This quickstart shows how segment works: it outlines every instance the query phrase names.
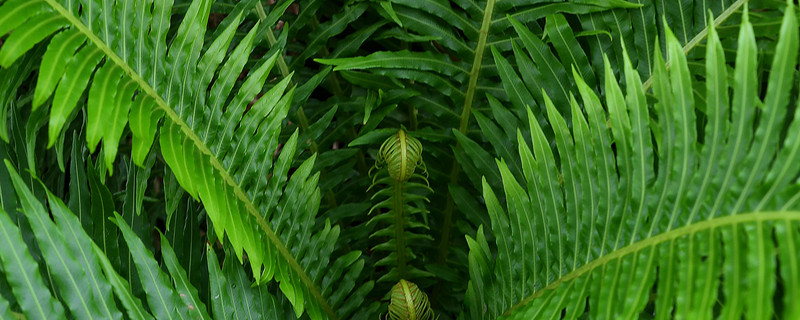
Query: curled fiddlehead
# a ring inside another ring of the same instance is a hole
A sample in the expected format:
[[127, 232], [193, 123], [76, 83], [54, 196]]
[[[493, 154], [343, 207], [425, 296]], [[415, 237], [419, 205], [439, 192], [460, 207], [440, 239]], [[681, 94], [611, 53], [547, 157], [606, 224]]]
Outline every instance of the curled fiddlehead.
[[390, 239], [375, 246], [373, 250], [390, 252], [386, 257], [378, 261], [375, 265], [391, 267], [390, 271], [379, 279], [379, 281], [395, 281], [405, 278], [414, 278], [430, 276], [430, 273], [418, 269], [408, 264], [415, 256], [409, 245], [432, 239], [429, 235], [416, 232], [414, 230], [429, 229], [426, 224], [418, 221], [417, 216], [428, 214], [423, 203], [428, 201], [425, 195], [432, 191], [428, 185], [425, 168], [422, 158], [422, 144], [415, 138], [410, 136], [402, 129], [385, 141], [380, 148], [377, 161], [374, 169], [378, 170], [369, 189], [382, 186], [371, 199], [383, 199], [372, 207], [370, 214], [375, 211], [384, 211], [371, 219], [367, 224], [382, 223], [383, 227], [372, 233], [371, 237], [389, 237]]
[[424, 172], [424, 164], [421, 156], [422, 150], [422, 146], [418, 139], [410, 136], [402, 129], [395, 134], [391, 136], [384, 141], [379, 151], [379, 156], [377, 166], [386, 163], [389, 176], [394, 180], [400, 182], [405, 182], [413, 175], [417, 166], [422, 166]]
[[402, 279], [391, 289], [391, 301], [389, 307], [388, 319], [395, 320], [434, 320], [435, 316], [430, 306], [427, 295], [414, 283]]

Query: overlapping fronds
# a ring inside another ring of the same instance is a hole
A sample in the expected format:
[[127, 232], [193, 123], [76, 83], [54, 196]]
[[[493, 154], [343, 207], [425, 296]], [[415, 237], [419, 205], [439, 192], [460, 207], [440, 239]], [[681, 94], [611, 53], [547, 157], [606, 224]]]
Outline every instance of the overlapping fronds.
[[[0, 313], [0, 318], [111, 319], [323, 319], [428, 318], [431, 310], [444, 319], [544, 318], [798, 318], [798, 288], [800, 129], [798, 109], [796, 6], [787, 8], [782, 0], [745, 1], [559, 0], [355, 0], [0, 0], [0, 155], [19, 171], [0, 165]], [[369, 170], [373, 159], [381, 170]]]
[[[641, 5], [636, 8], [586, 14], [579, 17], [581, 28], [586, 32], [592, 32], [597, 34], [589, 37], [589, 58], [598, 69], [603, 65], [603, 52], [607, 55], [612, 65], [621, 65], [624, 60], [621, 43], [627, 44], [627, 50], [630, 61], [647, 85], [653, 73], [655, 64], [652, 54], [656, 47], [664, 46], [665, 30], [663, 23], [653, 23], [664, 18], [679, 42], [684, 45], [684, 52], [690, 52], [706, 39], [710, 25], [720, 25], [731, 18], [738, 16], [735, 12], [741, 9], [747, 0], [728, 0], [701, 2], [683, 0], [670, 2], [660, 1], [632, 0], [628, 1]], [[774, 4], [762, 3], [752, 3], [757, 6], [765, 6], [780, 5], [780, 1], [775, 1]], [[602, 86], [602, 76], [605, 71], [599, 70], [598, 84]], [[554, 42], [558, 41], [553, 35], [549, 35]], [[559, 49], [559, 55], [563, 56], [563, 50]], [[713, 13], [714, 18], [708, 15], [709, 11]], [[565, 60], [564, 67], [570, 66]], [[697, 54], [702, 57], [702, 51]]]
[[[521, 128], [524, 135], [529, 135], [525, 111], [528, 105], [544, 106], [543, 93], [547, 94], [559, 111], [570, 122], [570, 92], [578, 92], [574, 75], [578, 75], [597, 93], [604, 92], [604, 57], [608, 58], [615, 76], [621, 76], [623, 61], [623, 44], [627, 44], [631, 64], [643, 80], [645, 89], [652, 85], [652, 53], [659, 43], [663, 48], [664, 28], [658, 22], [662, 16], [672, 25], [690, 64], [702, 63], [703, 55], [695, 49], [706, 39], [709, 25], [724, 26], [730, 31], [735, 27], [738, 17], [735, 13], [740, 10], [746, 1], [678, 1], [670, 2], [637, 0], [629, 2], [631, 7], [592, 12], [554, 10], [567, 4], [549, 6], [544, 15], [544, 21], [529, 21], [524, 13], [512, 13], [502, 19], [504, 25], [512, 26], [516, 33], [491, 44], [497, 73], [502, 80], [503, 92], [486, 91], [490, 111], [473, 112], [483, 132], [488, 132], [487, 136], [495, 155], [505, 158], [513, 174], [521, 175], [519, 160], [509, 155], [513, 152], [517, 128]], [[490, 186], [497, 188], [501, 186], [498, 171], [490, 168], [491, 174], [484, 174], [487, 163], [491, 163], [491, 156], [477, 152], [468, 152], [462, 164], [466, 169], [473, 165], [481, 170], [464, 170], [475, 184], [480, 184], [481, 175], [486, 175]], [[768, 32], [761, 32], [762, 36], [776, 32], [774, 15], [780, 13], [775, 4], [781, 1], [758, 2], [760, 28], [773, 28]], [[553, 144], [544, 107], [535, 107], [533, 111], [549, 140]], [[724, 45], [734, 47], [733, 37], [726, 37]], [[471, 143], [467, 137], [459, 137], [461, 145]], [[689, 70], [695, 76], [702, 76], [699, 68]], [[710, 11], [717, 17], [712, 20], [705, 14]], [[500, 106], [503, 101], [511, 102], [510, 106]], [[495, 121], [483, 115], [490, 112]]]
[[[486, 51], [492, 44], [505, 43], [499, 47], [506, 51], [511, 49], [509, 37], [516, 36], [506, 15], [511, 13], [525, 23], [535, 21], [553, 12], [574, 13], [598, 12], [616, 8], [630, 8], [640, 6], [622, 1], [610, 1], [593, 3], [550, 1], [532, 3], [496, 1], [460, 1], [452, 2], [429, 0], [424, 1], [394, 0], [382, 4], [381, 13], [391, 18], [397, 24], [395, 32], [389, 34], [399, 40], [409, 39], [411, 32], [422, 41], [429, 41], [439, 52], [416, 52], [408, 50], [378, 52], [362, 57], [327, 59], [316, 59], [321, 63], [335, 65], [334, 71], [367, 71], [394, 79], [406, 79], [425, 84], [436, 89], [435, 97], [419, 94], [410, 101], [419, 108], [435, 114], [441, 114], [440, 108], [453, 109], [445, 105], [461, 106], [455, 109], [454, 115], [462, 114], [455, 119], [460, 132], [466, 130], [473, 104], [482, 98], [481, 91], [502, 94], [502, 90], [491, 83], [497, 80], [495, 68], [485, 56]], [[430, 123], [437, 128], [443, 124]]]
[[256, 1], [240, 2], [211, 37], [210, 43], [204, 43], [211, 1], [201, 0], [191, 2], [179, 26], [171, 29], [172, 0], [102, 1], [13, 0], [4, 2], [0, 8], [0, 36], [11, 31], [0, 50], [0, 66], [6, 68], [35, 46], [46, 46], [40, 67], [33, 100], [34, 109], [49, 105], [49, 145], [53, 145], [82, 99], [83, 92], [88, 90], [86, 140], [92, 152], [102, 139], [105, 165], [110, 171], [124, 130], [128, 124], [132, 135], [132, 157], [135, 164], [142, 165], [158, 133], [163, 157], [184, 189], [195, 199], [202, 201], [218, 239], [227, 235], [239, 262], [247, 261], [259, 284], [275, 279], [299, 316], [305, 311], [314, 319], [350, 316], [356, 307], [341, 307], [350, 299], [360, 300], [372, 287], [372, 282], [335, 288], [325, 285], [359, 273], [364, 263], [350, 255], [341, 262], [329, 259], [340, 229], [314, 220], [319, 204], [318, 175], [311, 173], [315, 157], [308, 158], [288, 179], [297, 144], [297, 132], [279, 148], [280, 128], [290, 106], [294, 91], [289, 85], [291, 75], [276, 83], [267, 92], [263, 89], [281, 48], [276, 48], [257, 60], [241, 82], [237, 81], [257, 44], [279, 16], [275, 15], [249, 29], [242, 39], [234, 35]]
[[[553, 13], [583, 13], [605, 11], [614, 8], [631, 8], [639, 5], [623, 1], [572, 1], [487, 1], [393, 0], [383, 2], [375, 10], [392, 23], [383, 27], [383, 36], [405, 45], [399, 48], [387, 44], [387, 49], [355, 57], [314, 60], [323, 64], [335, 66], [333, 70], [351, 83], [374, 90], [386, 90], [405, 97], [399, 104], [408, 108], [407, 115], [410, 130], [427, 129], [426, 135], [419, 134], [420, 139], [430, 139], [433, 143], [426, 146], [440, 160], [430, 166], [434, 190], [448, 190], [441, 193], [441, 199], [433, 199], [433, 205], [441, 209], [442, 214], [435, 217], [435, 224], [440, 226], [437, 262], [441, 266], [466, 262], [452, 259], [450, 242], [451, 234], [457, 220], [465, 220], [477, 224], [486, 214], [473, 208], [479, 205], [475, 200], [455, 201], [453, 196], [475, 191], [458, 183], [463, 170], [474, 181], [479, 181], [481, 172], [471, 164], [466, 164], [471, 154], [462, 147], [467, 141], [453, 139], [453, 131], [458, 131], [455, 136], [464, 135], [474, 128], [470, 124], [477, 111], [488, 109], [487, 93], [503, 98], [507, 96], [498, 76], [498, 70], [487, 53], [493, 45], [505, 53], [511, 50], [509, 38], [517, 36], [506, 14], [511, 14], [524, 23], [532, 23]], [[460, 286], [465, 281], [454, 281]]]
[[[358, 219], [369, 205], [354, 195], [366, 184], [363, 151], [338, 147], [339, 141], [379, 140], [392, 133], [394, 127], [405, 125], [426, 143], [426, 150], [438, 160], [430, 164], [430, 184], [437, 193], [430, 197], [429, 209], [442, 214], [431, 215], [430, 226], [438, 247], [434, 272], [453, 289], [465, 284], [466, 274], [458, 267], [466, 264], [465, 242], [452, 234], [473, 234], [476, 226], [489, 220], [478, 196], [483, 174], [494, 188], [502, 186], [500, 174], [492, 160], [496, 156], [505, 158], [512, 173], [520, 176], [522, 167], [515, 154], [516, 129], [527, 126], [526, 101], [543, 103], [541, 89], [545, 89], [568, 121], [569, 92], [577, 90], [570, 69], [572, 65], [598, 93], [603, 84], [602, 53], [609, 53], [615, 76], [621, 69], [612, 62], [621, 61], [621, 39], [638, 46], [653, 47], [655, 37], [664, 32], [652, 23], [664, 14], [670, 22], [682, 19], [677, 32], [688, 35], [678, 40], [688, 49], [697, 45], [693, 38], [704, 39], [707, 19], [704, 13], [709, 9], [721, 16], [716, 22], [724, 22], [744, 1], [685, 1], [673, 7], [657, 1], [398, 1], [338, 2], [309, 0], [299, 2], [298, 24], [302, 25], [297, 42], [288, 44], [299, 54], [287, 56], [291, 68], [334, 68], [322, 86], [333, 96], [324, 102], [312, 101], [304, 107], [307, 113], [326, 119], [334, 105], [338, 106], [331, 131], [318, 142], [322, 150], [332, 145], [330, 151], [320, 153], [326, 158], [321, 188], [326, 199], [322, 208], [337, 223], [363, 225]], [[351, 243], [364, 243], [367, 233], [363, 228], [353, 228], [348, 237]], [[511, 60], [487, 58], [493, 47], [492, 56], [502, 57], [531, 50], [536, 52]], [[633, 64], [645, 79], [649, 74], [649, 63], [641, 63], [634, 57]], [[344, 38], [328, 37], [339, 32], [346, 22], [353, 33]], [[505, 80], [515, 73], [515, 66], [531, 72], [514, 76], [526, 83]], [[539, 108], [533, 109], [543, 128], [549, 127]], [[319, 13], [321, 24], [306, 24]], [[523, 39], [517, 31], [525, 29], [529, 34]], [[450, 309], [457, 313], [460, 304], [452, 304]], [[643, 52], [630, 47], [633, 56]]]
[[[186, 273], [178, 263], [170, 244], [162, 237], [161, 250], [169, 275], [161, 267], [127, 223], [117, 215], [114, 220], [126, 241], [140, 275], [138, 280], [145, 289], [148, 298], [143, 302], [132, 293], [129, 282], [118, 274], [105, 254], [83, 229], [77, 216], [57, 197], [47, 191], [49, 210], [37, 199], [11, 165], [6, 161], [19, 201], [21, 215], [11, 218], [5, 210], [0, 209], [0, 230], [5, 248], [0, 253], [3, 271], [0, 275], [7, 279], [22, 313], [12, 315], [8, 309], [0, 308], [2, 318], [51, 319], [79, 318], [84, 319], [123, 319], [123, 312], [129, 319], [210, 319], [209, 310], [199, 298], [196, 289], [186, 278]], [[227, 310], [242, 313], [256, 310], [265, 315], [293, 315], [288, 304], [259, 288], [252, 289], [239, 263], [221, 273], [215, 256], [214, 263], [208, 262], [212, 281], [226, 290], [222, 297], [228, 297], [231, 292], [248, 292], [257, 290], [257, 299], [247, 296], [250, 305], [227, 304], [222, 306], [215, 302], [212, 309], [216, 315]], [[30, 253], [35, 248], [22, 239], [18, 226], [27, 221], [34, 232], [38, 248], [44, 255], [44, 262], [53, 281], [46, 281]], [[224, 279], [236, 275], [247, 281], [227, 284]], [[49, 285], [60, 294], [53, 297]], [[225, 262], [231, 265], [232, 257]]]
[[[797, 180], [800, 169], [800, 110], [797, 95], [798, 22], [791, 1], [785, 11], [765, 93], [759, 92], [755, 38], [746, 11], [740, 28], [734, 73], [730, 82], [722, 46], [711, 22], [707, 46], [704, 83], [691, 77], [680, 40], [667, 29], [666, 38], [669, 72], [657, 44], [654, 49], [653, 103], [647, 101], [642, 81], [624, 50], [625, 96], [607, 58], [605, 62], [605, 105], [574, 69], [582, 105], [570, 95], [571, 127], [545, 93], [545, 108], [556, 146], [550, 147], [544, 130], [528, 110], [531, 145], [521, 133], [517, 133], [523, 177], [514, 177], [505, 161], [498, 161], [506, 203], [504, 208], [485, 179], [483, 185], [495, 243], [490, 247], [482, 227], [475, 238], [469, 237], [471, 279], [465, 302], [465, 313], [470, 319], [607, 318], [742, 318], [797, 318], [800, 281], [796, 249], [800, 244], [800, 187]], [[697, 100], [691, 88], [696, 82], [705, 89]]]
[[[511, 14], [506, 19], [506, 24], [511, 24], [517, 33], [503, 42], [495, 43], [497, 50], [493, 51], [500, 76], [504, 79], [504, 88], [516, 110], [525, 108], [526, 101], [533, 99], [543, 104], [542, 89], [566, 117], [569, 112], [569, 93], [577, 90], [571, 68], [592, 88], [604, 88], [604, 57], [608, 58], [613, 67], [612, 72], [617, 76], [623, 71], [615, 66], [623, 65], [623, 43], [628, 45], [626, 49], [632, 64], [645, 82], [645, 88], [652, 83], [653, 58], [652, 54], [656, 47], [663, 46], [664, 28], [657, 21], [664, 17], [686, 52], [691, 51], [707, 37], [709, 25], [719, 25], [729, 20], [746, 1], [719, 1], [698, 3], [682, 0], [673, 2], [634, 0], [629, 2], [635, 6], [595, 12], [582, 12], [571, 16], [569, 12], [548, 12], [544, 26], [526, 24], [525, 14]], [[507, 47], [511, 47], [514, 54], [514, 61], [508, 61], [502, 56]], [[507, 81], [509, 77], [521, 77], [525, 83]], [[718, 17], [712, 21], [708, 15], [709, 11]], [[568, 20], [574, 16], [573, 24]], [[510, 64], [516, 64], [516, 71]]]

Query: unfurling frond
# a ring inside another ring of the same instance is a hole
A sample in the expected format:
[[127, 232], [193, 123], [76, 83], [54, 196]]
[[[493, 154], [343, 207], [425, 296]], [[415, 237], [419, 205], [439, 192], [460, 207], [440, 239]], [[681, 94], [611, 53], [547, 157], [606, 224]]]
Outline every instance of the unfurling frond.
[[[368, 223], [385, 222], [384, 227], [372, 233], [370, 237], [389, 237], [388, 241], [374, 246], [373, 251], [390, 251], [388, 256], [380, 260], [375, 265], [391, 267], [389, 273], [381, 277], [378, 281], [394, 281], [406, 278], [430, 277], [430, 273], [411, 266], [409, 262], [415, 258], [411, 245], [417, 246], [421, 241], [432, 240], [430, 236], [421, 231], [430, 229], [426, 224], [420, 221], [419, 216], [428, 214], [423, 203], [428, 202], [426, 195], [432, 191], [428, 185], [426, 177], [414, 172], [417, 167], [425, 168], [422, 162], [422, 145], [417, 139], [408, 135], [402, 128], [394, 135], [386, 139], [380, 149], [375, 167], [380, 168], [370, 188], [383, 187], [374, 194], [373, 199], [387, 197], [371, 207], [370, 214], [376, 210], [386, 209], [371, 219]], [[386, 170], [380, 167], [385, 163]], [[421, 179], [425, 184], [416, 181]], [[424, 217], [421, 221], [428, 221]]]
[[386, 164], [390, 177], [397, 182], [406, 182], [414, 173], [416, 168], [420, 166], [424, 168], [424, 164], [422, 158], [422, 146], [419, 140], [407, 134], [404, 130], [400, 129], [396, 134], [391, 136], [384, 141], [379, 151], [378, 163], [375, 165]]
[[434, 313], [430, 306], [427, 295], [414, 283], [402, 279], [391, 289], [391, 301], [389, 307], [389, 311], [388, 318], [392, 320], [434, 320]]

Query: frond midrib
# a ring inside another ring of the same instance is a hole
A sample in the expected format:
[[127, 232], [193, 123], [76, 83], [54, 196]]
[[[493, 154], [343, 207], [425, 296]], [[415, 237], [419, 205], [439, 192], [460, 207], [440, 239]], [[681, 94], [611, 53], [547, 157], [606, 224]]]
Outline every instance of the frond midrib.
[[654, 247], [658, 245], [681, 237], [724, 226], [742, 224], [752, 222], [777, 221], [800, 221], [800, 211], [764, 211], [725, 216], [699, 222], [676, 229], [671, 230], [637, 242], [609, 253], [590, 262], [554, 281], [545, 287], [534, 292], [534, 293], [512, 306], [503, 313], [503, 316], [509, 316], [517, 309], [529, 303], [535, 299], [541, 296], [546, 292], [554, 290], [563, 283], [580, 277], [597, 268], [602, 266], [611, 261], [627, 255], [636, 253], [648, 247]]
[[238, 184], [216, 156], [191, 128], [187, 125], [151, 86], [125, 62], [107, 45], [81, 22], [79, 18], [73, 15], [59, 3], [54, 0], [44, 0], [72, 25], [82, 33], [110, 59], [119, 67], [149, 96], [154, 99], [158, 107], [164, 111], [168, 119], [180, 127], [182, 132], [186, 135], [203, 154], [208, 156], [213, 167], [219, 171], [222, 178], [234, 191], [237, 198], [244, 203], [248, 213], [255, 218], [257, 222], [268, 238], [275, 246], [280, 254], [300, 277], [303, 283], [329, 316], [334, 319], [338, 319], [334, 311], [322, 295], [320, 290], [278, 237]]

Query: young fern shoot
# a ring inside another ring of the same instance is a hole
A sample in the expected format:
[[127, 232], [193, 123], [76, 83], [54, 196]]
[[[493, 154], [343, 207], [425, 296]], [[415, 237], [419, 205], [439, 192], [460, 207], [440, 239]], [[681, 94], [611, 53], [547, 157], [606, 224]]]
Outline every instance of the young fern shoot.
[[394, 285], [391, 291], [391, 300], [387, 317], [384, 319], [395, 320], [432, 320], [436, 319], [435, 315], [430, 305], [427, 295], [414, 283], [405, 280], [401, 280]]
[[[429, 235], [417, 233], [411, 230], [430, 229], [426, 224], [417, 221], [416, 216], [428, 214], [423, 203], [428, 201], [425, 195], [432, 191], [428, 185], [424, 163], [422, 159], [422, 145], [417, 139], [409, 135], [402, 129], [384, 141], [379, 151], [377, 161], [374, 168], [379, 170], [375, 176], [369, 190], [378, 185], [384, 186], [374, 194], [372, 199], [383, 199], [372, 207], [369, 214], [377, 210], [386, 209], [370, 220], [368, 224], [383, 222], [383, 227], [374, 232], [370, 237], [392, 237], [388, 241], [374, 246], [373, 251], [390, 251], [389, 255], [379, 261], [376, 265], [391, 267], [390, 271], [377, 281], [394, 281], [431, 276], [431, 274], [411, 266], [410, 262], [415, 256], [409, 245], [422, 240], [433, 240]], [[417, 168], [421, 169], [422, 175], [418, 172]]]

